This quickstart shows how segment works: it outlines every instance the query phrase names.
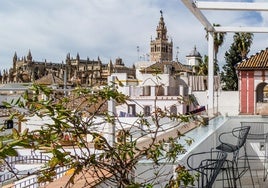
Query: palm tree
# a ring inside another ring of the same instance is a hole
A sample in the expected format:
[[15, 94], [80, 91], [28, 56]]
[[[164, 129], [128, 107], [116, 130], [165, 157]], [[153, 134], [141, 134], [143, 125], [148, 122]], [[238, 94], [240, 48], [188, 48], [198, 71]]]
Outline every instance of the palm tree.
[[[223, 44], [225, 37], [226, 33], [225, 32], [222, 32], [218, 33], [214, 33], [214, 37], [213, 35], [214, 41], [214, 49], [215, 61], [217, 61], [217, 55], [219, 50], [219, 46], [220, 48]], [[214, 26], [218, 27], [221, 25], [219, 24], [213, 24], [213, 27], [216, 27]]]
[[197, 75], [208, 75], [208, 57], [206, 54], [204, 57], [204, 60], [200, 60], [198, 66], [196, 68]]
[[[220, 48], [223, 44], [225, 38], [226, 32], [220, 32], [218, 33], [214, 33], [213, 39], [214, 39], [214, 65], [215, 66], [219, 69], [217, 61], [217, 55], [219, 50], [219, 46]], [[221, 25], [219, 24], [215, 24], [214, 22], [213, 27], [218, 27]], [[208, 30], [206, 34], [206, 38], [208, 41]]]
[[[208, 56], [206, 55], [205, 54], [203, 60], [200, 60], [199, 64], [196, 68], [197, 72], [197, 75], [208, 75]], [[219, 67], [217, 63], [215, 61], [214, 63], [214, 75], [218, 75], [217, 74], [219, 70]]]
[[234, 37], [232, 38], [234, 38], [234, 42], [237, 47], [237, 48], [241, 55], [242, 59], [242, 60], [246, 58], [248, 53], [249, 53], [251, 45], [253, 41], [253, 36], [255, 36], [251, 33], [247, 33], [241, 32], [243, 33], [235, 33]]

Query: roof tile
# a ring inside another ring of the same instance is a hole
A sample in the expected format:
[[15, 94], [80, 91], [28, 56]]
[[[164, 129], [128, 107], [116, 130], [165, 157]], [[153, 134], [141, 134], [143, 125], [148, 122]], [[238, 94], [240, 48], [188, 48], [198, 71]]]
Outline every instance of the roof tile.
[[268, 70], [268, 48], [266, 48], [266, 49], [259, 52], [254, 55], [253, 55], [247, 59], [244, 60], [238, 64], [236, 68], [241, 71], [242, 70]]

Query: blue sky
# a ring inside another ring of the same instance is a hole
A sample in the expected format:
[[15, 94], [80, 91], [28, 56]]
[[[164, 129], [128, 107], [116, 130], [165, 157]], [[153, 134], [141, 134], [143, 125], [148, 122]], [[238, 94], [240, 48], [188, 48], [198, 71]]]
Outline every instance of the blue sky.
[[[168, 31], [168, 35], [172, 38], [174, 46], [174, 59], [176, 56], [176, 47], [180, 47], [178, 55], [180, 62], [185, 63], [185, 56], [189, 54], [195, 46], [199, 52], [203, 55], [207, 54], [207, 42], [205, 38], [205, 32], [203, 27], [184, 5], [180, 0], [102, 0], [48, 0], [44, 1], [28, 0], [0, 0], [0, 17], [1, 21], [0, 30], [0, 70], [10, 68], [12, 64], [12, 59], [15, 51], [19, 57], [26, 56], [30, 49], [34, 60], [39, 61], [47, 60], [49, 62], [61, 63], [69, 52], [74, 58], [78, 52], [81, 58], [97, 59], [99, 56], [103, 63], [108, 63], [110, 59], [114, 61], [117, 57], [121, 57], [126, 65], [130, 66], [138, 60], [137, 45], [140, 50], [139, 54], [142, 59], [149, 53], [149, 46], [151, 38], [155, 38], [156, 34], [155, 30], [159, 20], [160, 14], [159, 10], [162, 10]], [[232, 25], [235, 26], [245, 25], [256, 26], [267, 26], [267, 13], [229, 12], [219, 11], [221, 12], [204, 12], [212, 23], [217, 23], [226, 26]], [[267, 34], [254, 34], [254, 42], [249, 54], [253, 54], [267, 47]], [[228, 49], [232, 41], [232, 32], [226, 36], [225, 42], [218, 55], [220, 65], [224, 64], [224, 54]]]

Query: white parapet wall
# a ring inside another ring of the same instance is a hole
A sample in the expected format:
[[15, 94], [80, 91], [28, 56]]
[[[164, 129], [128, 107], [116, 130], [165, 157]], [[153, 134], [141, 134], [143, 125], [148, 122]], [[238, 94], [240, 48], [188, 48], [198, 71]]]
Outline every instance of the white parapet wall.
[[[237, 91], [220, 91], [214, 93], [214, 113], [218, 113], [225, 116], [235, 116], [239, 114], [239, 103], [240, 105], [239, 96], [239, 92]], [[196, 97], [196, 98], [200, 106], [205, 106], [207, 110], [208, 108], [208, 96], [207, 98], [208, 92], [206, 91], [195, 91], [191, 93]]]

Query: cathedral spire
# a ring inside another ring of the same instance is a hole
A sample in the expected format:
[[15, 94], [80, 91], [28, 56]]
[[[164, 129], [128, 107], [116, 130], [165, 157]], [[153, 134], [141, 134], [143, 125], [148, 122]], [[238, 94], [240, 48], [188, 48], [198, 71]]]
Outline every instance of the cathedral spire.
[[29, 50], [27, 57], [28, 62], [29, 61], [32, 61], [32, 57], [31, 50]]
[[16, 67], [16, 63], [18, 59], [16, 51], [13, 57], [13, 68], [15, 71]]

